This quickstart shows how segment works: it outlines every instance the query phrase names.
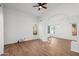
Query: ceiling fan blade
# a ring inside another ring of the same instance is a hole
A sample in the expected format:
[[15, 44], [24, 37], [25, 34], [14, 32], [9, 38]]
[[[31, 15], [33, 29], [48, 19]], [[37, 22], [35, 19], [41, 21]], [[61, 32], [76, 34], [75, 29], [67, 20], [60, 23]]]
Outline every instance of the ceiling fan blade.
[[46, 5], [48, 3], [43, 3], [40, 5]]
[[41, 6], [45, 9], [47, 9], [47, 7], [43, 6]]
[[32, 6], [35, 7], [40, 7], [38, 5], [34, 5], [36, 6]]
[[41, 3], [38, 3], [39, 6], [41, 6]]

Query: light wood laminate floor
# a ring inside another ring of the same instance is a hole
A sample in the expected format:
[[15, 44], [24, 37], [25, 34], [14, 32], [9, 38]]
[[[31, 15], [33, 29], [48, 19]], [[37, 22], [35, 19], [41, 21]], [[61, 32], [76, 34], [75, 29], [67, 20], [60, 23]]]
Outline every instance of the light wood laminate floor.
[[[5, 45], [5, 49], [3, 50], [5, 50], [5, 54], [9, 56], [79, 56], [79, 53], [74, 52], [70, 51], [71, 50], [67, 47], [64, 47], [62, 46], [64, 43], [65, 41], [62, 42], [62, 39], [59, 43], [59, 40], [57, 40], [53, 43], [55, 44], [51, 44], [50, 42], [44, 42], [40, 40], [29, 40], [31, 41], [27, 41], [19, 43], [20, 44], [16, 43], [7, 45]], [[61, 44], [62, 44], [62, 45], [58, 45]]]

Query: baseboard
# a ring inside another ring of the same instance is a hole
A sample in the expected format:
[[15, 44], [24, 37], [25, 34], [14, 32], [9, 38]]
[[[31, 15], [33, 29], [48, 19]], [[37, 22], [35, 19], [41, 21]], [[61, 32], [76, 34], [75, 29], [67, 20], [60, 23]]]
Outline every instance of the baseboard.
[[[33, 40], [39, 40], [37, 39], [31, 39], [27, 40], [27, 39], [20, 42], [23, 42]], [[18, 42], [19, 41], [15, 42], [5, 44], [3, 45], [8, 45], [18, 43]]]
[[46, 40], [42, 39], [43, 42], [47, 42], [49, 40]]

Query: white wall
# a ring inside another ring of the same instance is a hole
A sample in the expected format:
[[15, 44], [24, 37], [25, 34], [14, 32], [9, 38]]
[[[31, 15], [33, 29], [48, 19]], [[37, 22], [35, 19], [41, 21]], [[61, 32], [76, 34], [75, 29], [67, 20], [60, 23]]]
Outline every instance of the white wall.
[[[42, 27], [42, 30], [43, 32], [42, 33], [44, 33], [42, 35], [44, 34], [44, 36], [43, 37], [45, 37], [46, 40], [50, 35], [48, 35], [48, 32], [47, 29], [48, 29], [48, 25], [54, 25], [55, 26], [55, 34], [51, 35], [51, 36], [61, 37], [61, 38], [69, 39], [69, 40], [76, 40], [78, 38], [78, 36], [72, 36], [72, 23], [78, 23], [78, 19], [75, 19], [75, 21], [73, 19], [68, 18], [66, 15], [64, 15], [64, 14], [62, 15], [62, 14], [57, 14], [58, 15], [52, 16], [48, 19], [41, 22], [40, 22], [40, 27]], [[43, 24], [41, 25], [41, 24]], [[78, 24], [77, 24], [78, 25]], [[40, 31], [40, 30], [39, 31]], [[41, 33], [41, 32], [40, 33]]]
[[[54, 9], [53, 11], [46, 15], [42, 18], [39, 20], [42, 20], [39, 25], [40, 28], [41, 26], [41, 32], [40, 30], [39, 34], [41, 38], [41, 39], [46, 40], [47, 40], [48, 36], [49, 36], [47, 32], [47, 26], [50, 25], [55, 25], [56, 28], [54, 36], [63, 38], [71, 40], [76, 40], [76, 42], [73, 41], [71, 44], [71, 49], [72, 51], [76, 51], [79, 52], [79, 22], [78, 24], [79, 20], [79, 4], [63, 4], [59, 7], [55, 9], [57, 10]], [[72, 37], [72, 26], [71, 28], [72, 24], [72, 23], [76, 23], [77, 25], [78, 33], [77, 31], [78, 35], [74, 37], [73, 35]], [[42, 36], [41, 34], [42, 32]]]
[[[0, 53], [1, 55], [4, 51], [4, 42], [3, 29], [3, 15], [2, 6], [0, 6]], [[1, 5], [1, 4], [0, 3], [0, 5]]]
[[[76, 40], [76, 42], [74, 41], [71, 43], [71, 50], [74, 51], [79, 52], [79, 29], [78, 31], [78, 35], [75, 37], [72, 36], [72, 31], [71, 33], [72, 28], [71, 27], [72, 23], [76, 23], [77, 25], [78, 30], [79, 28], [79, 22], [78, 24], [79, 20], [79, 4], [60, 4], [62, 5], [58, 7], [46, 15], [42, 18], [39, 20], [43, 20], [39, 23], [39, 37], [44, 40], [48, 40], [47, 39], [49, 35], [47, 33], [47, 26], [50, 25], [55, 25], [56, 29], [55, 31], [56, 31], [54, 36], [55, 36], [68, 39], [73, 40]], [[4, 39], [5, 37], [5, 44], [13, 43], [22, 38], [26, 37], [27, 41], [28, 40], [33, 38], [32, 31], [33, 24], [38, 23], [38, 21], [36, 21], [36, 19], [25, 13], [21, 13], [21, 11], [19, 11], [7, 8], [4, 8], [4, 22], [5, 22], [4, 26], [5, 30], [4, 31], [5, 35]]]
[[5, 30], [4, 28], [5, 38], [4, 36], [5, 40], [4, 40], [6, 45], [7, 44], [18, 42], [16, 41], [21, 40], [25, 38], [26, 38], [26, 40], [34, 39], [33, 38], [33, 34], [32, 33], [33, 29], [32, 31], [33, 25], [37, 23], [36, 19], [32, 17], [26, 13], [24, 13], [20, 11], [14, 9], [6, 8], [4, 6], [4, 26]]

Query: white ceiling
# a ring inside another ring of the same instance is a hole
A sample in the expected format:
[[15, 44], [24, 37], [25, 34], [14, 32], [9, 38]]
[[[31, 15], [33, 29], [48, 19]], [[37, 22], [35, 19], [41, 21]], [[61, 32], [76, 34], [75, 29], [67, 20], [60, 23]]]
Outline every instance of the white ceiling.
[[39, 11], [38, 12], [38, 8], [34, 7], [31, 6], [36, 5], [36, 3], [4, 3], [3, 6], [7, 8], [15, 9], [19, 11], [23, 12], [27, 14], [30, 14], [31, 16], [38, 17], [42, 17], [47, 14], [54, 10], [54, 9], [62, 4], [59, 3], [49, 3], [45, 6], [47, 6], [47, 9], [43, 9], [43, 8]]

